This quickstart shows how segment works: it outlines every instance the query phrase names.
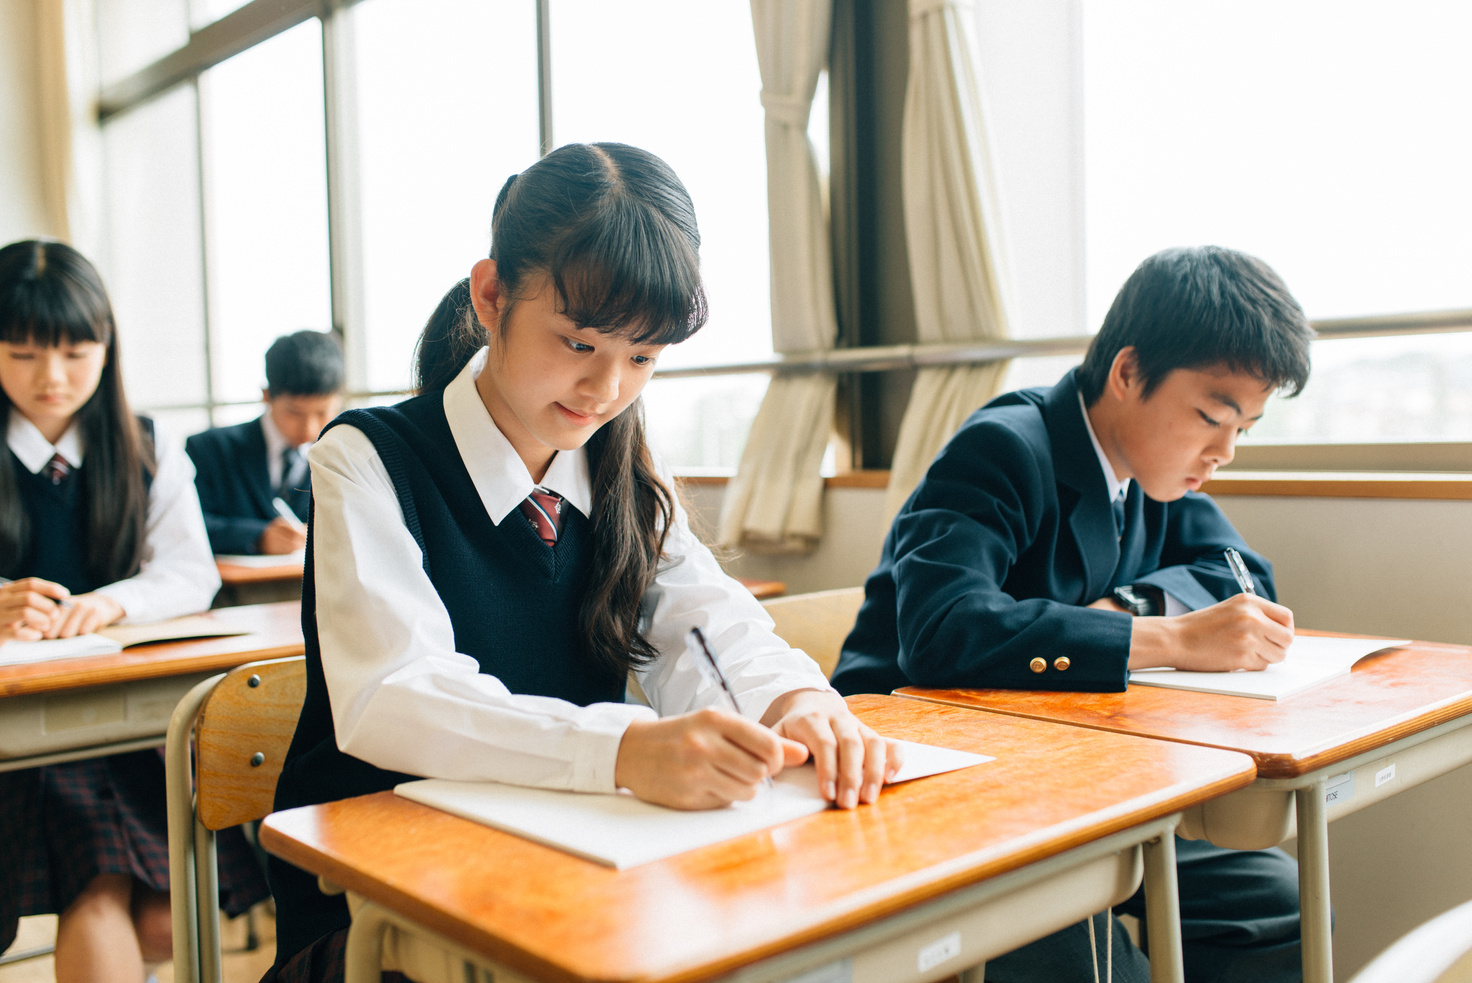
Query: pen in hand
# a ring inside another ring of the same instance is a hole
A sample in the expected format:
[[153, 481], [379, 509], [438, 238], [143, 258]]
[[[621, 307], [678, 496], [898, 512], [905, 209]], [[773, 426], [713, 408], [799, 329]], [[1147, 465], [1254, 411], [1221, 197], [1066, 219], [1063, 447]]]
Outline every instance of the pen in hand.
[[[698, 654], [697, 664], [701, 666], [702, 673], [716, 682], [724, 692], [737, 716], [744, 716], [734, 693], [721, 670], [699, 626], [691, 628], [689, 635]], [[773, 785], [771, 776], [765, 776], [762, 783], [769, 788]]]
[[305, 532], [305, 526], [288, 504], [280, 496], [273, 497], [272, 504], [279, 516], [287, 521], [296, 532]]
[[1257, 595], [1253, 581], [1239, 552], [1233, 548], [1229, 547], [1224, 550], [1224, 555], [1228, 566], [1235, 578], [1242, 592], [1249, 595]]
[[[70, 609], [74, 607], [72, 601], [68, 598], [56, 599], [56, 603], [63, 609]], [[0, 586], [11, 584], [15, 582], [13, 579], [0, 577]]]

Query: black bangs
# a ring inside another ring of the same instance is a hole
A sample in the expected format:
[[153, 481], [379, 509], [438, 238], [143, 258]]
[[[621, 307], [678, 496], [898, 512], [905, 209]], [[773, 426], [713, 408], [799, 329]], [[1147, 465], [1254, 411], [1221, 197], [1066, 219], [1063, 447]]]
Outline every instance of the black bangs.
[[64, 244], [40, 241], [16, 242], [0, 250], [0, 281], [7, 285], [0, 295], [0, 341], [13, 344], [35, 344], [49, 347], [90, 341], [111, 345], [113, 318], [107, 296], [89, 263]]
[[698, 254], [688, 238], [664, 214], [617, 192], [601, 202], [600, 215], [569, 231], [549, 258], [549, 274], [559, 297], [561, 312], [578, 326], [622, 335], [635, 344], [665, 345], [683, 342], [703, 326], [709, 314], [700, 275]]

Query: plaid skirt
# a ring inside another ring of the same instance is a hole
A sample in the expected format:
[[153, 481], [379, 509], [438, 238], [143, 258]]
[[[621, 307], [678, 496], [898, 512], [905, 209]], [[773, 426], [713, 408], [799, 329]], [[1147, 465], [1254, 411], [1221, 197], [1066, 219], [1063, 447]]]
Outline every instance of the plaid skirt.
[[[169, 886], [165, 781], [162, 751], [148, 750], [0, 774], [0, 952], [14, 941], [20, 916], [63, 912], [95, 877], [105, 874], [126, 874], [155, 891], [166, 892]], [[269, 895], [259, 860], [238, 828], [222, 831], [217, 838], [221, 907], [233, 916]]]

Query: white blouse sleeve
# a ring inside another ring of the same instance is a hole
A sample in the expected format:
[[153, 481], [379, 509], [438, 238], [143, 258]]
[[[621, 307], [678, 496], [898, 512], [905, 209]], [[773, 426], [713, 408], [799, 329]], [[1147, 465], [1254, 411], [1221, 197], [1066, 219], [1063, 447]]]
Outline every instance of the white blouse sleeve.
[[[692, 534], [684, 508], [677, 502], [665, 550], [668, 558], [645, 597], [645, 611], [651, 611], [644, 634], [661, 656], [637, 673], [641, 687], [661, 716], [727, 704], [720, 688], [702, 675], [686, 640], [691, 627], [700, 627], [737, 699], [743, 715], [758, 721], [778, 696], [797, 689], [832, 690], [817, 664], [800, 650], [793, 649], [773, 633], [773, 621], [762, 606], [742, 584], [724, 573], [708, 548]], [[660, 461], [659, 472], [668, 486], [675, 487], [667, 468]]]
[[599, 792], [613, 792], [617, 752], [624, 730], [634, 719], [655, 719], [649, 708], [630, 704], [595, 704], [585, 707], [550, 697], [512, 694], [498, 678], [480, 672], [476, 659], [456, 651], [450, 617], [423, 568], [422, 552], [405, 525], [392, 481], [370, 440], [358, 429], [342, 424], [329, 431], [310, 451], [314, 500], [313, 546], [318, 634], [338, 745], [344, 751], [379, 767], [434, 778], [501, 781], [531, 786]]
[[115, 600], [126, 612], [124, 623], [150, 622], [207, 610], [219, 588], [221, 582], [212, 555], [194, 483], [194, 467], [181, 447], [156, 430], [157, 470], [148, 492], [141, 569], [136, 576], [99, 588], [97, 592]]

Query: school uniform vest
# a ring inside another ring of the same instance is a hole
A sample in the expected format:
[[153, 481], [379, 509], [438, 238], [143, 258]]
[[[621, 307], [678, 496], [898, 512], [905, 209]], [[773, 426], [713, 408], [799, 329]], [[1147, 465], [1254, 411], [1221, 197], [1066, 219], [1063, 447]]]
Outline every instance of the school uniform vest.
[[[107, 585], [111, 580], [97, 580], [87, 572], [85, 565], [86, 552], [88, 496], [86, 488], [86, 462], [59, 484], [53, 484], [46, 473], [32, 473], [12, 451], [9, 456], [19, 498], [29, 519], [30, 535], [18, 561], [7, 574], [12, 580], [35, 576], [65, 586], [74, 594], [86, 593]], [[146, 445], [152, 445], [153, 427], [151, 419], [139, 417]], [[144, 467], [143, 478], [145, 493], [151, 488], [152, 475]]]
[[[625, 679], [597, 666], [578, 637], [577, 612], [593, 556], [590, 522], [574, 509], [566, 509], [556, 544], [549, 548], [518, 511], [493, 524], [460, 457], [443, 410], [443, 396], [438, 391], [389, 407], [347, 411], [327, 428], [346, 422], [361, 430], [374, 445], [394, 485], [406, 525], [420, 547], [424, 569], [449, 613], [457, 650], [476, 659], [482, 672], [498, 677], [513, 693], [554, 697], [581, 705], [623, 701]], [[384, 790], [416, 777], [380, 769], [338, 749], [322, 665], [316, 618], [312, 536], [309, 532], [303, 587], [302, 614], [307, 666], [307, 694], [277, 789], [276, 809], [319, 803]], [[324, 897], [312, 877], [278, 861], [269, 870], [278, 905], [278, 962], [348, 923], [342, 899]]]

